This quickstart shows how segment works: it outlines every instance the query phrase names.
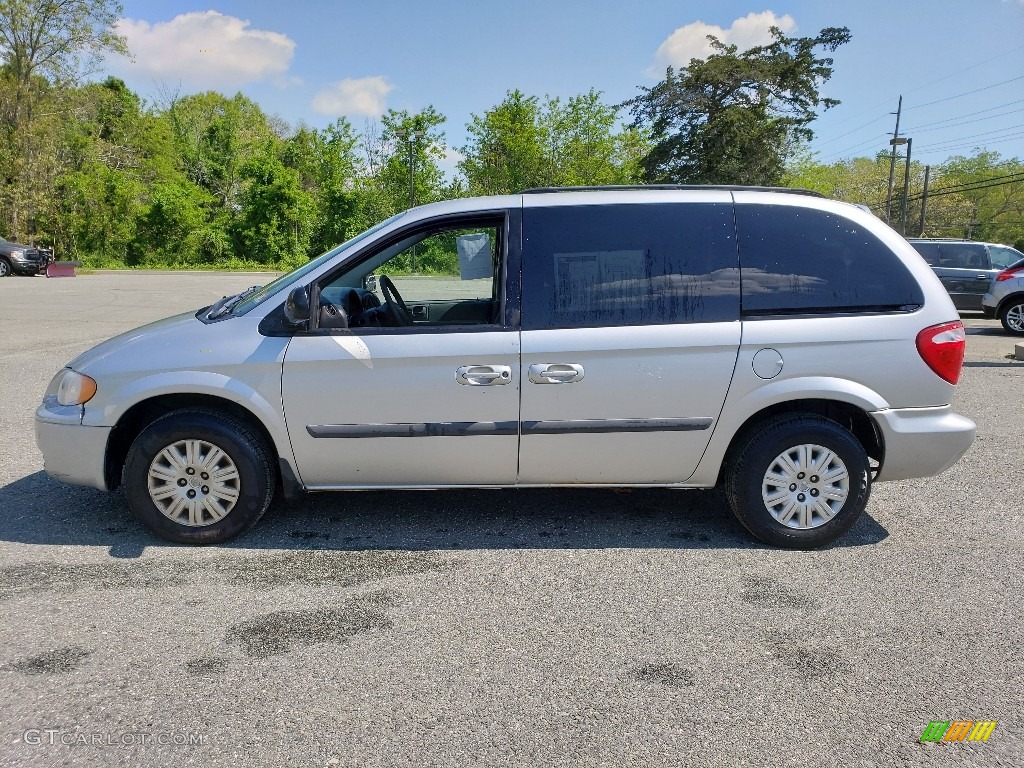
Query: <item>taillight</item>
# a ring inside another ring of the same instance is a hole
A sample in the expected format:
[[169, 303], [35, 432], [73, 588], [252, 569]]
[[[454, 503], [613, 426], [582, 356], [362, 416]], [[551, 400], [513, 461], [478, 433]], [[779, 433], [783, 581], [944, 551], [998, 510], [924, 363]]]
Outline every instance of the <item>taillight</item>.
[[1021, 275], [1024, 270], [1024, 265], [1007, 268], [996, 275], [995, 281], [999, 282], [1015, 278]]
[[921, 357], [937, 375], [952, 384], [957, 384], [960, 376], [966, 347], [966, 334], [962, 322], [956, 321], [932, 326], [921, 331], [916, 338], [916, 346]]

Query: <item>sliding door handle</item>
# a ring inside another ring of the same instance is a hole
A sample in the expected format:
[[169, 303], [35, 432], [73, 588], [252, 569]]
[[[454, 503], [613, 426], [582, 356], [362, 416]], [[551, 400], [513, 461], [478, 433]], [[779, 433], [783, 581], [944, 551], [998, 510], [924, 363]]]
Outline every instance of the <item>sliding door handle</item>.
[[557, 384], [578, 382], [584, 378], [584, 370], [582, 366], [577, 364], [534, 364], [529, 366], [529, 379], [532, 383], [543, 384]]

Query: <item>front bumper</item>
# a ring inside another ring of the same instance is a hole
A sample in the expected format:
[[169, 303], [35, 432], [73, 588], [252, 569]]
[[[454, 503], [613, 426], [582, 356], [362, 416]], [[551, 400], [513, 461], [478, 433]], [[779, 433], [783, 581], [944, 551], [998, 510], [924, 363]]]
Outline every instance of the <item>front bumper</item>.
[[52, 402], [46, 402], [37, 409], [35, 421], [36, 442], [44, 458], [44, 469], [51, 477], [62, 482], [107, 490], [104, 469], [106, 447], [111, 428], [86, 426], [81, 425], [81, 407], [61, 407]]
[[964, 455], [973, 443], [976, 433], [976, 424], [971, 420], [953, 412], [951, 406], [929, 408], [888, 409], [869, 413], [881, 431], [885, 454], [881, 469], [875, 480], [882, 481], [934, 476], [948, 469]]
[[9, 261], [13, 272], [22, 275], [35, 275], [45, 273], [47, 264], [45, 259], [40, 260], [20, 259], [11, 258]]

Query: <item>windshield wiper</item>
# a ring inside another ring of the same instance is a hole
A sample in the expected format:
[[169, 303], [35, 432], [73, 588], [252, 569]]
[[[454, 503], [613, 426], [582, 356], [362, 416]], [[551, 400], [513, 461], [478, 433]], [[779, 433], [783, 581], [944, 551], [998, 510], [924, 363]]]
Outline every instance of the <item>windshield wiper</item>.
[[227, 296], [223, 297], [214, 304], [206, 314], [207, 320], [212, 320], [228, 312], [237, 304], [241, 301], [259, 290], [262, 286], [253, 286], [238, 294], [229, 297]]

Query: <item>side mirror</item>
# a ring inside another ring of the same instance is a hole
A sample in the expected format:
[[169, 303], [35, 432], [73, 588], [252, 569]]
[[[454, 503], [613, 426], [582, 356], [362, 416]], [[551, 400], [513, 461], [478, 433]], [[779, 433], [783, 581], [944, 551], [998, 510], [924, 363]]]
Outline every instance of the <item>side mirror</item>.
[[284, 313], [287, 323], [294, 327], [307, 326], [310, 319], [310, 288], [306, 286], [300, 286], [291, 290], [284, 306]]

